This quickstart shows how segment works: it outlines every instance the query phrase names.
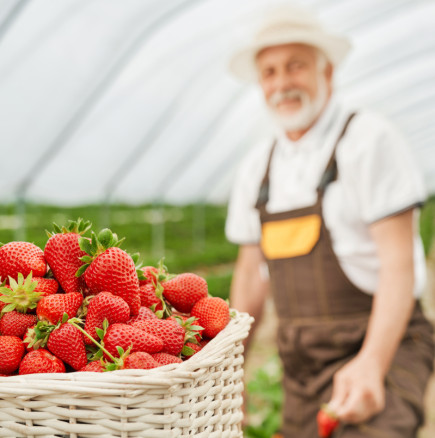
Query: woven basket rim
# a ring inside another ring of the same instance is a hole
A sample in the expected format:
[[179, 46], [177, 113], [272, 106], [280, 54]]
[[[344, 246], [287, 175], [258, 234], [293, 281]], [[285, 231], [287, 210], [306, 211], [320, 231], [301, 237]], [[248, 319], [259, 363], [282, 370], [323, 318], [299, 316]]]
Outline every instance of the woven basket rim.
[[23, 395], [26, 388], [42, 389], [55, 386], [65, 390], [80, 391], [80, 387], [101, 387], [102, 383], [109, 384], [135, 386], [140, 385], [164, 387], [177, 386], [203, 374], [208, 368], [219, 365], [225, 356], [225, 353], [231, 349], [235, 343], [247, 337], [251, 325], [254, 319], [249, 314], [230, 309], [234, 315], [227, 326], [201, 350], [189, 359], [177, 364], [171, 364], [156, 368], [147, 370], [128, 369], [101, 373], [91, 372], [45, 373], [0, 377], [0, 397], [8, 392], [9, 386], [15, 392], [18, 385], [23, 385]]

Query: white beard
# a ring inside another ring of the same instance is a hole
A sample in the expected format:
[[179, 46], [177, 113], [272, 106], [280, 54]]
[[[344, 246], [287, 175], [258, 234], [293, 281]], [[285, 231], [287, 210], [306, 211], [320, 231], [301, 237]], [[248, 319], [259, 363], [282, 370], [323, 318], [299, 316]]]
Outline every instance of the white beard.
[[[308, 128], [317, 118], [327, 102], [328, 96], [326, 80], [322, 74], [319, 74], [318, 81], [318, 91], [316, 96], [312, 101], [306, 91], [297, 89], [282, 93], [280, 92], [275, 93], [268, 99], [268, 110], [273, 119], [277, 122], [279, 126], [285, 129], [285, 131], [298, 131]], [[276, 110], [276, 104], [286, 96], [298, 97], [301, 101], [301, 109], [294, 114], [284, 115]]]

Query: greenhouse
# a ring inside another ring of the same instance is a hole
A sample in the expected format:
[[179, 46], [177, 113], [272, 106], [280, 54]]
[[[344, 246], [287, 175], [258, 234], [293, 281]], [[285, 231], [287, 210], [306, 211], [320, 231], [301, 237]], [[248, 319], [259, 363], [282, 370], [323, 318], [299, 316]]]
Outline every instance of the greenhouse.
[[[206, 279], [210, 295], [228, 300], [239, 248], [225, 233], [228, 205], [242, 161], [259, 144], [273, 140], [276, 131], [259, 85], [240, 80], [230, 70], [230, 59], [235, 50], [247, 44], [268, 10], [289, 5], [281, 0], [0, 0], [0, 149], [4, 160], [0, 177], [0, 242], [29, 241], [44, 250], [48, 232], [79, 218], [91, 221], [94, 233], [109, 226], [124, 241], [121, 247], [130, 254], [139, 253], [142, 264], [157, 267], [161, 259], [171, 274], [194, 273]], [[291, 3], [311, 11], [331, 32], [347, 37], [352, 49], [333, 75], [333, 87], [337, 100], [348, 108], [369, 110], [390, 121], [406, 141], [423, 181], [426, 201], [419, 217], [420, 233], [424, 247], [427, 284], [421, 300], [428, 319], [435, 323], [435, 146], [435, 2], [431, 0], [295, 0]], [[272, 332], [278, 322], [271, 302], [267, 301], [265, 311], [267, 323], [261, 324], [245, 364], [245, 382], [249, 400], [245, 436], [252, 438], [280, 437], [282, 399], [282, 370]], [[435, 382], [431, 378], [426, 397], [426, 421], [417, 438], [435, 437]], [[208, 430], [231, 411], [242, 428], [235, 403], [216, 418], [204, 408], [191, 436], [206, 437]], [[0, 437], [14, 430], [15, 436], [29, 436], [35, 419], [13, 420], [12, 415], [0, 427]], [[83, 437], [79, 424], [63, 429], [47, 419], [45, 436]], [[114, 435], [108, 434], [110, 419], [98, 423], [101, 436], [135, 436], [136, 429], [121, 425]], [[237, 351], [232, 373], [241, 373], [240, 355]], [[196, 403], [205, 404], [210, 394], [199, 394]], [[0, 391], [0, 414], [4, 406], [6, 395]], [[240, 336], [233, 342], [242, 345]]]

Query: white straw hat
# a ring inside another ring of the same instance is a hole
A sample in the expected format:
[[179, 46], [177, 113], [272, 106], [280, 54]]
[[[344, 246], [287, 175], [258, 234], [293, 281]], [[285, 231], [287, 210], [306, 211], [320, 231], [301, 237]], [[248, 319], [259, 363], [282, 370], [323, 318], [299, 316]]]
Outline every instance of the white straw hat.
[[247, 81], [254, 81], [258, 79], [255, 59], [258, 52], [267, 47], [293, 43], [299, 43], [313, 46], [321, 50], [335, 67], [345, 58], [351, 47], [349, 40], [343, 36], [332, 33], [325, 29], [314, 15], [306, 10], [292, 6], [282, 6], [264, 15], [260, 26], [251, 43], [235, 52], [230, 59], [229, 68], [232, 73], [241, 79]]

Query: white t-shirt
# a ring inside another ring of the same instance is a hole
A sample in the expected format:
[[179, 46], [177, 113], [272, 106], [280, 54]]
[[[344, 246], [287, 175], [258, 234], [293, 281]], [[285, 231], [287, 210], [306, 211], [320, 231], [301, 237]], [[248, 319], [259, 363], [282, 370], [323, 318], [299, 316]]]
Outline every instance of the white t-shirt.
[[[378, 282], [379, 264], [375, 243], [369, 233], [369, 224], [425, 201], [426, 195], [423, 182], [404, 138], [392, 125], [379, 115], [365, 110], [357, 113], [337, 149], [338, 179], [328, 185], [323, 200], [324, 221], [331, 235], [334, 251], [344, 272], [355, 285], [367, 293], [374, 294]], [[335, 143], [351, 111], [332, 99], [315, 125], [297, 142], [290, 141], [283, 132], [277, 135], [277, 144], [271, 161], [269, 199], [265, 209], [271, 213], [296, 209], [314, 204], [317, 196], [316, 189], [332, 152]], [[229, 241], [242, 245], [259, 243], [261, 238], [261, 226], [258, 211], [255, 207], [261, 182], [264, 175], [273, 139], [256, 146], [248, 155], [241, 165], [231, 194], [226, 225], [226, 234]], [[415, 217], [414, 261], [415, 269], [415, 295], [420, 296], [424, 288], [426, 274], [424, 251], [418, 231], [418, 213]]]

